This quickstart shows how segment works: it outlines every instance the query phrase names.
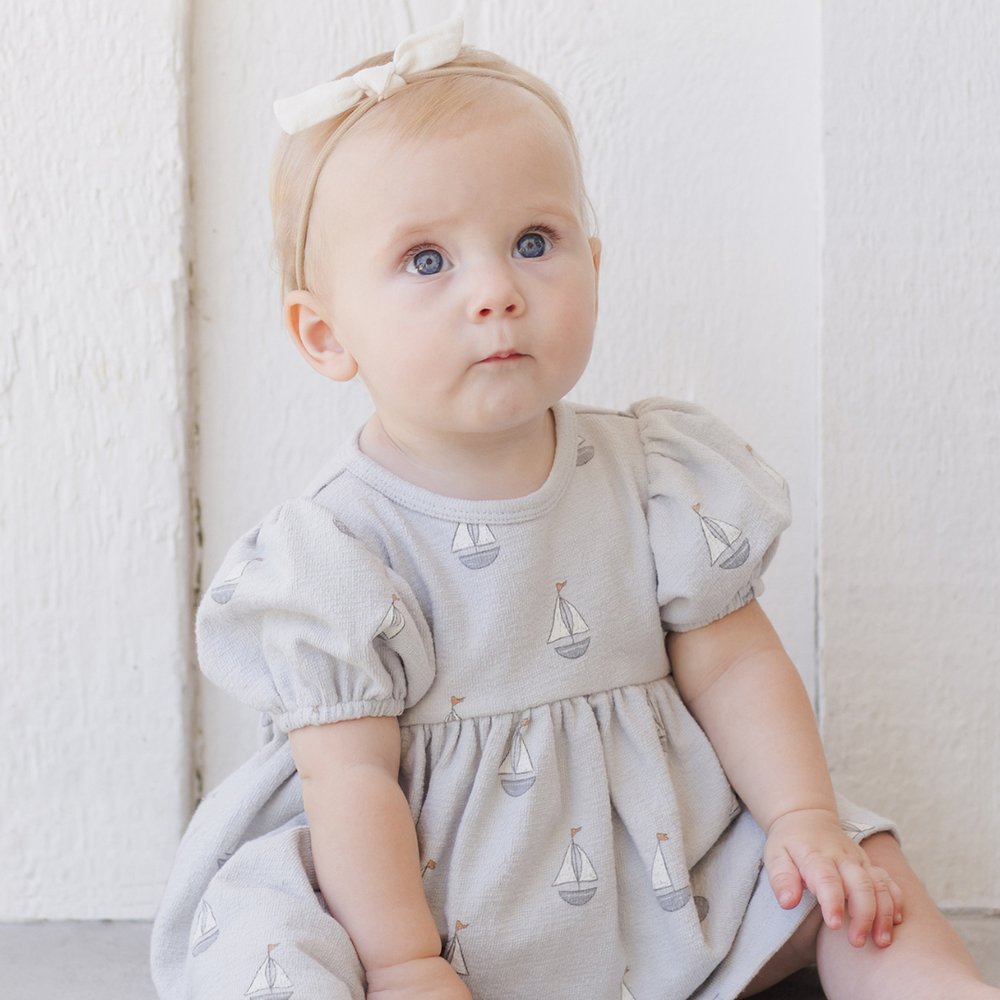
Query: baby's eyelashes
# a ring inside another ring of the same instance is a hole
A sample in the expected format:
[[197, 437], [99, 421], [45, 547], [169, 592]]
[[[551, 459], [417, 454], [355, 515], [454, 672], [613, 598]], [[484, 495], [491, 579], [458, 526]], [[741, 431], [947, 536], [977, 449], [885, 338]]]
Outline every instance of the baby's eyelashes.
[[[450, 269], [454, 266], [439, 248], [425, 244], [411, 248], [404, 256], [404, 270], [409, 273], [425, 276], [431, 276]], [[536, 226], [516, 237], [511, 253], [515, 258], [530, 259], [542, 257], [551, 251], [558, 239], [554, 231], [545, 226]]]
[[440, 251], [432, 247], [418, 247], [409, 252], [405, 268], [407, 272], [423, 275], [434, 275], [450, 267], [449, 263]]
[[536, 227], [520, 236], [515, 243], [514, 256], [524, 258], [536, 258], [542, 256], [552, 248], [555, 235], [548, 227]]

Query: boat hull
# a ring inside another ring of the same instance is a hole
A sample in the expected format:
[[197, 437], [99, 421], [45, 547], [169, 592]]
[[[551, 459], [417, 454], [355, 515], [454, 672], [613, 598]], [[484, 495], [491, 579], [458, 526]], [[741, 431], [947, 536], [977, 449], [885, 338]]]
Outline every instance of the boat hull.
[[561, 898], [571, 905], [578, 906], [584, 905], [591, 900], [596, 892], [597, 886], [571, 890], [559, 890], [559, 894]]
[[743, 565], [746, 561], [748, 557], [750, 549], [749, 540], [744, 538], [740, 545], [731, 556], [719, 563], [720, 568], [729, 570], [737, 568]]
[[536, 779], [534, 775], [514, 778], [501, 778], [501, 785], [504, 791], [510, 796], [515, 797], [522, 795], [532, 787]]
[[669, 912], [673, 912], [683, 908], [691, 898], [692, 894], [689, 885], [677, 890], [663, 891], [656, 892], [657, 901], [662, 909]]
[[219, 933], [218, 927], [208, 934], [201, 937], [193, 946], [191, 952], [192, 957], [196, 957], [206, 951], [215, 941], [218, 937]]
[[459, 553], [459, 558], [463, 565], [471, 569], [477, 569], [484, 568], [494, 562], [499, 553], [499, 545], [491, 548], [473, 552]]
[[225, 604], [229, 602], [234, 592], [239, 581], [228, 582], [221, 584], [211, 590], [211, 596], [214, 601], [219, 604]]
[[561, 656], [565, 658], [572, 659], [578, 658], [586, 652], [589, 646], [590, 641], [590, 637], [560, 647], [556, 647], [556, 652]]

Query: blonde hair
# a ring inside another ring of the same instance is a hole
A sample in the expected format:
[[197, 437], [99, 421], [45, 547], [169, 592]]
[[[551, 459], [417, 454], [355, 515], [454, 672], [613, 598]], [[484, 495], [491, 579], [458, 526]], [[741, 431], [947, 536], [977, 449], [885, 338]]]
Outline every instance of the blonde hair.
[[[274, 231], [273, 251], [284, 294], [293, 289], [306, 287], [306, 235], [316, 182], [322, 166], [341, 136], [363, 118], [366, 128], [380, 128], [390, 140], [404, 142], [447, 129], [463, 112], [477, 104], [495, 104], [495, 80], [508, 82], [535, 95], [557, 116], [569, 139], [581, 197], [581, 212], [586, 224], [593, 228], [592, 210], [584, 189], [578, 144], [569, 115], [555, 91], [538, 78], [494, 53], [464, 46], [454, 60], [441, 68], [414, 75], [413, 80], [380, 102], [370, 98], [337, 116], [296, 133], [280, 137], [272, 162], [269, 187]], [[359, 70], [389, 62], [394, 54], [387, 52], [373, 57], [340, 74], [339, 78], [351, 76]]]

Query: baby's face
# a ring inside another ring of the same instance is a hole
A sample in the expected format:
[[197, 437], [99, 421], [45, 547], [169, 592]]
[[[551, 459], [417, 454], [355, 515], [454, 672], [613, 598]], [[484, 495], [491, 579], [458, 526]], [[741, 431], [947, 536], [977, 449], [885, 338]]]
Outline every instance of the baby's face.
[[387, 429], [401, 435], [480, 434], [511, 430], [539, 418], [577, 382], [589, 358], [596, 316], [598, 243], [587, 238], [570, 144], [556, 119], [531, 96], [515, 94], [511, 114], [486, 125], [470, 117], [459, 135], [434, 136], [390, 146], [377, 133], [349, 135], [333, 153], [321, 176], [309, 233], [316, 306], [341, 354], [324, 373], [336, 378], [351, 377], [355, 363]]

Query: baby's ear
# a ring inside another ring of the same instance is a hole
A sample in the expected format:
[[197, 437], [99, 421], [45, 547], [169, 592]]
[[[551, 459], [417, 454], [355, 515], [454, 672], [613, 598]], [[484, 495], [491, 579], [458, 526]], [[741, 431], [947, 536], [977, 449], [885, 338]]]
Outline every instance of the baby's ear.
[[323, 303], [312, 293], [306, 290], [295, 290], [286, 295], [283, 309], [285, 324], [296, 346], [310, 366], [324, 376], [337, 381], [349, 381], [357, 374], [358, 364], [338, 341], [326, 315], [327, 311]]

